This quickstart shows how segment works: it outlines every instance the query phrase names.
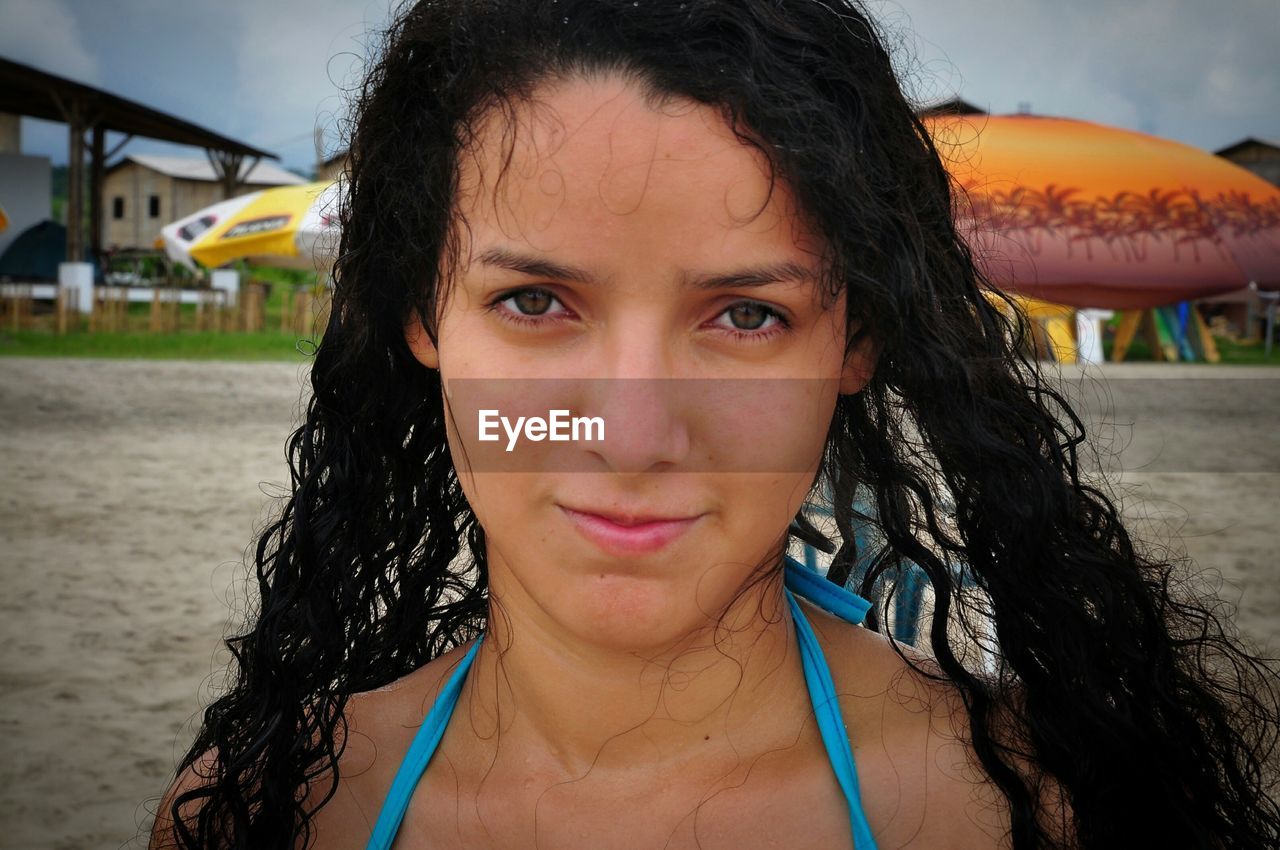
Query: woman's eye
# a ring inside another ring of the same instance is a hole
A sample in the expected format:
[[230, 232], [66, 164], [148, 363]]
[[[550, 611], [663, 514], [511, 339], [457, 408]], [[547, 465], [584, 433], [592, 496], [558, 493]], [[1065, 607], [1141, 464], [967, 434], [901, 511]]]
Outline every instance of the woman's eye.
[[758, 330], [774, 314], [763, 305], [750, 302], [743, 302], [728, 309], [726, 313], [730, 318], [735, 328], [742, 330]]
[[790, 327], [790, 323], [784, 314], [779, 311], [759, 302], [743, 301], [733, 305], [719, 315], [728, 319], [728, 325], [720, 323], [716, 326], [723, 328], [736, 338], [770, 338], [779, 333], [783, 333]]
[[[552, 304], [560, 304], [559, 299], [545, 289], [528, 288], [508, 292], [502, 295], [489, 304], [489, 309], [494, 310], [505, 319], [519, 323], [527, 323], [538, 324], [542, 321], [540, 317], [564, 315], [567, 311], [550, 312]], [[500, 308], [499, 305], [509, 305]]]
[[552, 302], [558, 301], [554, 296], [544, 290], [529, 289], [520, 291], [508, 297], [505, 301], [509, 301], [518, 308], [519, 312], [525, 315], [541, 315], [547, 312]]

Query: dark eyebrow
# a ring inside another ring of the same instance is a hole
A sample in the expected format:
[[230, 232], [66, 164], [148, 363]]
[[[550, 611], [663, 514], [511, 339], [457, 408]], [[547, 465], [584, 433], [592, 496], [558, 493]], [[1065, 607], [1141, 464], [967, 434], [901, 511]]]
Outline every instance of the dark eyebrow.
[[[682, 285], [701, 290], [762, 286], [780, 282], [814, 280], [814, 273], [796, 262], [785, 261], [778, 263], [735, 271], [727, 274], [692, 277], [685, 275], [681, 280]], [[474, 257], [475, 262], [525, 274], [530, 276], [577, 282], [586, 285], [597, 285], [602, 281], [594, 275], [582, 269], [519, 253], [500, 247], [494, 247], [482, 251]]]
[[722, 275], [713, 275], [683, 280], [684, 285], [703, 290], [760, 286], [782, 282], [814, 281], [816, 277], [810, 270], [791, 260], [773, 264], [740, 270]]
[[494, 247], [482, 251], [473, 258], [477, 263], [510, 270], [532, 276], [572, 281], [588, 285], [593, 285], [599, 282], [595, 276], [583, 270], [570, 266], [560, 264], [528, 255], [520, 254], [501, 247]]

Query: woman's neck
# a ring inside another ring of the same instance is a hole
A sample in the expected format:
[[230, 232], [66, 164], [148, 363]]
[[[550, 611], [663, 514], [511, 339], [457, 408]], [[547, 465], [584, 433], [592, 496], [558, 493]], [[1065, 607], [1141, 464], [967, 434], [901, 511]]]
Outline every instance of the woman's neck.
[[459, 700], [458, 712], [486, 766], [499, 756], [515, 758], [532, 772], [566, 779], [640, 769], [670, 770], [697, 758], [705, 766], [722, 754], [733, 761], [794, 744], [807, 712], [808, 698], [791, 614], [782, 590], [782, 576], [778, 574], [767, 580], [751, 583], [718, 618], [659, 651], [604, 646], [559, 627], [525, 599], [505, 600], [497, 612], [491, 607], [490, 627]]

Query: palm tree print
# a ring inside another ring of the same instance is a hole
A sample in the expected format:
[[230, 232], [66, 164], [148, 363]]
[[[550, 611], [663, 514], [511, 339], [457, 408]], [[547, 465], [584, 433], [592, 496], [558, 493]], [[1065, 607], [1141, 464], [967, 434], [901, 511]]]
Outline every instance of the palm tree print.
[[1046, 237], [1066, 244], [1068, 258], [1082, 248], [1086, 260], [1094, 260], [1095, 248], [1101, 246], [1113, 260], [1129, 263], [1146, 261], [1154, 244], [1166, 244], [1177, 262], [1203, 263], [1206, 250], [1225, 260], [1232, 258], [1225, 241], [1256, 240], [1280, 245], [1280, 198], [1255, 203], [1246, 192], [1230, 191], [1208, 199], [1192, 189], [1151, 189], [1144, 193], [1123, 190], [1111, 196], [1083, 197], [1080, 188], [1051, 183], [1040, 190], [1020, 186], [1008, 190], [988, 188], [977, 182], [963, 183], [966, 201], [957, 205], [958, 214], [976, 229], [997, 231], [1016, 241], [1033, 256], [1042, 253]]

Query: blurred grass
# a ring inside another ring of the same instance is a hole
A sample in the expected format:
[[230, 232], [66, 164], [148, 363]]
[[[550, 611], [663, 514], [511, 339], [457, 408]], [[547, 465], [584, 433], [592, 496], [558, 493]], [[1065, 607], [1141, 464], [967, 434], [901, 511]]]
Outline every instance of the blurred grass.
[[[1269, 358], [1265, 352], [1265, 341], [1261, 339], [1247, 341], [1214, 335], [1214, 340], [1221, 358], [1218, 365], [1243, 365], [1280, 366], [1280, 340], [1274, 340]], [[1125, 362], [1155, 362], [1150, 347], [1141, 334], [1136, 334], [1125, 355]], [[1119, 315], [1105, 321], [1102, 341], [1105, 360], [1111, 361], [1115, 332], [1120, 320]], [[1177, 363], [1215, 365], [1202, 361], [1181, 361]]]
[[209, 331], [190, 331], [163, 334], [140, 332], [81, 332], [62, 335], [40, 330], [0, 331], [0, 356], [71, 357], [263, 361], [268, 360], [303, 362], [312, 350], [310, 341], [280, 331], [222, 333]]
[[[126, 331], [88, 332], [88, 317], [80, 317], [79, 327], [64, 335], [55, 334], [52, 312], [38, 313], [28, 319], [30, 327], [18, 330], [0, 326], [0, 356], [79, 357], [264, 361], [300, 361], [312, 355], [323, 329], [314, 326], [309, 337], [279, 330], [288, 293], [316, 285], [315, 273], [240, 264], [238, 268], [244, 281], [257, 280], [271, 285], [264, 306], [264, 331], [251, 333], [240, 331], [223, 332], [195, 331], [195, 304], [180, 305], [182, 330], [175, 333], [153, 333], [148, 330], [151, 305], [143, 301], [127, 305]], [[1280, 366], [1280, 341], [1274, 341], [1270, 357], [1266, 356], [1262, 340], [1245, 341], [1215, 336], [1222, 364]], [[1131, 342], [1125, 362], [1151, 362], [1153, 358], [1146, 341], [1140, 334]], [[1118, 315], [1104, 323], [1103, 348], [1106, 359], [1110, 361]]]
[[151, 303], [133, 301], [126, 306], [125, 331], [88, 331], [88, 316], [79, 316], [77, 325], [61, 336], [55, 332], [55, 317], [48, 306], [26, 320], [30, 325], [20, 330], [0, 326], [0, 356], [8, 356], [267, 361], [303, 361], [311, 355], [323, 329], [316, 326], [311, 337], [300, 336], [294, 331], [279, 331], [288, 293], [315, 285], [315, 273], [238, 264], [242, 281], [254, 280], [270, 284], [264, 304], [264, 330], [260, 332], [195, 330], [196, 304], [180, 304], [179, 332], [155, 333], [149, 331]]
[[1265, 354], [1265, 344], [1262, 340], [1247, 343], [1239, 342], [1222, 337], [1214, 337], [1221, 357], [1221, 362], [1243, 365], [1259, 365], [1280, 366], [1280, 341], [1273, 340], [1270, 357]]

